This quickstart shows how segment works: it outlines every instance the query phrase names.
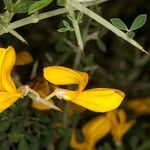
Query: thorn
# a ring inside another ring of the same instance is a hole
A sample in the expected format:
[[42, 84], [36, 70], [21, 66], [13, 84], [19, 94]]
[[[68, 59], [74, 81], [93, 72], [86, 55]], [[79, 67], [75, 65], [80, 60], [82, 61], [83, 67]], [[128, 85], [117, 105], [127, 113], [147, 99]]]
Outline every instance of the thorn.
[[8, 33], [9, 32], [21, 41], [27, 45], [28, 45], [28, 42], [18, 33], [14, 30], [12, 29], [8, 29]]
[[150, 55], [150, 53], [143, 49], [145, 48], [142, 48], [141, 50], [141, 51], [149, 55]]

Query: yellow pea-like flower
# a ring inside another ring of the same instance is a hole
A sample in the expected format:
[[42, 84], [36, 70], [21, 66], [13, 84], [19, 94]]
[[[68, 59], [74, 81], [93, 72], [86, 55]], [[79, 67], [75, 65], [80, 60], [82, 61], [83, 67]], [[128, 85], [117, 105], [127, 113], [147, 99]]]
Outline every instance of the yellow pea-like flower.
[[82, 131], [84, 138], [84, 142], [81, 143], [77, 142], [75, 131], [75, 130], [73, 131], [70, 143], [70, 145], [73, 149], [78, 150], [94, 150], [95, 148], [96, 143], [109, 133], [109, 132], [111, 128], [111, 123], [110, 121], [106, 116], [102, 115], [100, 116], [99, 116], [93, 119], [88, 122], [83, 126]]
[[7, 49], [1, 48], [0, 49], [0, 113], [9, 107], [14, 103], [22, 96], [22, 92], [16, 88], [11, 77], [11, 72], [15, 63], [16, 59], [16, 55], [13, 47], [9, 46]]
[[14, 65], [19, 65], [20, 66], [29, 64], [33, 62], [33, 58], [29, 52], [25, 51], [20, 51], [22, 52], [17, 53], [16, 58], [16, 64]]
[[129, 129], [134, 125], [135, 121], [136, 120], [133, 120], [127, 121], [127, 117], [125, 111], [122, 109], [117, 110], [111, 111], [107, 113], [107, 117], [110, 119], [111, 123], [111, 134], [113, 138], [114, 142], [117, 145], [115, 146], [119, 146], [121, 145], [123, 136], [124, 136]]
[[49, 107], [60, 111], [60, 109], [56, 106], [51, 103], [51, 102], [41, 98], [37, 92], [32, 89], [27, 85], [22, 86], [19, 88], [18, 89], [16, 88], [11, 76], [11, 72], [16, 61], [16, 55], [15, 51], [13, 47], [9, 46], [7, 49], [3, 48], [0, 48], [0, 112], [2, 112], [9, 107], [14, 103], [20, 98], [21, 98], [25, 96], [29, 96], [30, 98], [38, 103], [43, 104]]
[[138, 115], [149, 114], [150, 114], [150, 98], [149, 97], [147, 98], [142, 98], [130, 100], [127, 102], [126, 107], [130, 110], [131, 110]]
[[88, 75], [87, 73], [74, 70], [65, 67], [57, 66], [51, 66], [53, 67], [48, 67], [44, 68], [44, 77], [50, 82], [55, 85], [64, 85], [77, 84], [79, 89], [74, 91], [60, 88], [58, 88], [55, 90], [55, 94], [58, 98], [62, 98], [84, 107], [90, 110], [97, 112], [104, 112], [112, 110], [118, 107], [121, 103], [125, 96], [124, 92], [121, 91], [117, 89], [103, 88], [98, 88], [87, 90], [84, 91], [85, 88], [88, 82]]

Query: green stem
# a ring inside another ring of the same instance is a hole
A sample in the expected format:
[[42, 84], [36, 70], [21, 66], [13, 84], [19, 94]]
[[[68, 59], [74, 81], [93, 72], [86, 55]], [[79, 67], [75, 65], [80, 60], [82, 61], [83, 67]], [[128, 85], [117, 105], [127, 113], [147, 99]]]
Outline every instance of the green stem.
[[[68, 126], [69, 122], [68, 117], [68, 112], [71, 107], [71, 102], [67, 101], [65, 104], [62, 118], [62, 123], [64, 128]], [[73, 66], [74, 69], [77, 69], [77, 67], [79, 64], [81, 59], [82, 53], [82, 51], [78, 50], [76, 50], [76, 53]]]
[[77, 0], [70, 0], [70, 4], [76, 9], [82, 12], [87, 15], [93, 19], [107, 28], [113, 32], [118, 36], [122, 38], [139, 49], [147, 54], [149, 54], [148, 52], [144, 50], [142, 46], [140, 45], [134, 40], [130, 38], [123, 32], [114, 26], [109, 22], [103, 18], [92, 11], [76, 1]]
[[66, 102], [65, 103], [62, 119], [62, 125], [65, 129], [68, 125], [69, 123], [68, 117], [68, 113], [71, 106], [71, 102], [68, 101]]
[[[62, 8], [58, 9], [50, 11], [36, 15], [32, 15], [23, 19], [17, 20], [19, 21], [12, 22], [9, 26], [9, 28], [14, 29], [24, 26], [29, 24], [36, 23], [41, 20], [52, 17], [59, 15], [64, 14], [68, 12], [68, 9], [66, 8]], [[94, 5], [96, 5], [104, 2], [107, 0], [98, 0], [96, 1], [87, 3], [86, 2], [84, 6], [87, 7]]]
[[36, 15], [32, 15], [23, 19], [16, 21], [10, 24], [9, 28], [14, 29], [24, 26], [30, 24], [39, 22], [41, 20], [51, 17], [66, 13], [69, 11], [65, 8], [61, 8], [59, 9], [58, 9], [51, 11]]
[[79, 48], [83, 51], [84, 48], [83, 45], [81, 34], [80, 29], [78, 23], [76, 19], [76, 16], [74, 12], [73, 7], [69, 4], [70, 2], [69, 1], [71, 0], [68, 0], [67, 5], [68, 3], [67, 7], [69, 11], [69, 15], [71, 16], [72, 20], [71, 19], [72, 23], [73, 27], [74, 27], [75, 33], [77, 40]]
[[77, 67], [80, 63], [80, 62], [82, 55], [82, 51], [78, 50], [77, 51], [75, 57], [73, 68], [76, 69], [77, 69]]

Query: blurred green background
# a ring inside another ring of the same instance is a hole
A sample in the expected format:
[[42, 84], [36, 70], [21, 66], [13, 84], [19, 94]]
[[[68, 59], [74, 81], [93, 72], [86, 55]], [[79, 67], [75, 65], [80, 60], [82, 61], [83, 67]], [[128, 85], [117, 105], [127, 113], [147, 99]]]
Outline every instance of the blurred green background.
[[[117, 88], [124, 91], [126, 93], [126, 97], [121, 106], [123, 109], [127, 101], [131, 99], [150, 97], [150, 57], [131, 45], [88, 17], [84, 15], [80, 27], [83, 36], [84, 35], [86, 28], [90, 36], [88, 40], [85, 44], [84, 54], [82, 54], [81, 59], [76, 64], [76, 69], [88, 72], [90, 76], [90, 80], [88, 84], [87, 88], [100, 87], [110, 87]], [[51, 110], [42, 112], [31, 107], [29, 99], [25, 98], [24, 100], [20, 100], [9, 109], [0, 114], [0, 149], [3, 150], [11, 149], [13, 150], [17, 149], [21, 150], [34, 149], [32, 150], [44, 149], [51, 150], [55, 149], [62, 150], [70, 150], [69, 144], [72, 128], [75, 126], [80, 129], [83, 124], [95, 116], [100, 114], [88, 111], [81, 114], [75, 112], [71, 119], [70, 117], [71, 123], [65, 128], [53, 128], [54, 124], [62, 122], [62, 113]], [[0, 37], [0, 46], [3, 47], [10, 45], [14, 46], [17, 52], [24, 50], [30, 52], [34, 59], [34, 63], [24, 66], [16, 66], [14, 76], [18, 76], [23, 84], [27, 84], [33, 81], [38, 76], [42, 76], [43, 67], [47, 66], [58, 65], [74, 68], [76, 56], [76, 39], [73, 32], [67, 32], [61, 33], [57, 31], [62, 25], [62, 20], [67, 20], [66, 14], [43, 20], [36, 24], [27, 25], [16, 30], [19, 33], [27, 40], [28, 45], [21, 42], [9, 33], [5, 34]], [[134, 39], [140, 43], [146, 50], [150, 50], [150, 21], [149, 17], [150, 11], [150, 0], [128, 0], [124, 1], [116, 0], [110, 0], [102, 4], [90, 7], [93, 11], [101, 15], [108, 20], [112, 18], [119, 18], [123, 20], [129, 28], [136, 16], [143, 14], [148, 14], [146, 24], [136, 32]], [[149, 114], [137, 117], [131, 112], [127, 110], [129, 118], [133, 118], [137, 121], [133, 128], [128, 132], [124, 138], [122, 149], [129, 150], [150, 150], [150, 118]], [[110, 134], [97, 144], [97, 149], [102, 150], [116, 149], [111, 139]], [[44, 12], [48, 10], [58, 8], [54, 2], [39, 12]], [[16, 14], [12, 21], [14, 21], [27, 16], [27, 14]], [[0, 11], [4, 13], [4, 5], [2, 1], [0, 4]], [[38, 62], [38, 66], [36, 67], [33, 75], [33, 67], [36, 62]]]

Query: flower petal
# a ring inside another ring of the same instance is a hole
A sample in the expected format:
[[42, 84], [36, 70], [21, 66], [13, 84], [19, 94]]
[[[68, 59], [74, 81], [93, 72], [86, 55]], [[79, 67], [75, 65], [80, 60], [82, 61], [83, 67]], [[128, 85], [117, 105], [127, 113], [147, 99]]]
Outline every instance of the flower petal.
[[132, 111], [138, 115], [146, 114], [150, 114], [150, 98], [148, 97], [149, 98], [145, 98], [137, 99], [129, 100], [126, 105], [127, 108]]
[[108, 134], [111, 128], [111, 123], [109, 119], [105, 116], [101, 115], [102, 116], [99, 116], [91, 120], [85, 124], [82, 130], [85, 138], [86, 142], [89, 143], [89, 147], [93, 147], [94, 148], [96, 143], [105, 136], [107, 135], [105, 134]]
[[29, 64], [33, 62], [33, 58], [29, 52], [25, 51], [20, 51], [22, 52], [17, 53], [16, 61], [16, 65], [25, 65]]
[[83, 150], [87, 149], [88, 145], [87, 145], [86, 141], [82, 142], [83, 143], [78, 143], [76, 137], [75, 131], [73, 131], [72, 134], [70, 142], [70, 145], [73, 149], [78, 150]]
[[12, 69], [15, 63], [16, 57], [15, 52], [13, 47], [9, 46], [7, 49], [1, 48], [0, 49], [0, 89], [1, 91], [16, 92], [16, 88], [14, 84], [10, 74], [11, 74]]
[[61, 85], [78, 84], [79, 86], [79, 91], [82, 91], [85, 87], [87, 85], [88, 79], [88, 74], [84, 72], [81, 72], [70, 69], [65, 67], [57, 66], [51, 66], [53, 67], [48, 67], [44, 68], [44, 75], [45, 79], [46, 79], [50, 82], [56, 85]]
[[135, 121], [133, 120], [127, 121], [126, 114], [124, 110], [122, 109], [120, 109], [116, 110], [118, 109], [114, 110], [110, 112], [107, 113], [107, 117], [109, 118], [112, 125], [111, 132], [111, 133], [113, 137], [113, 139], [116, 145], [119, 144], [120, 144], [120, 141], [121, 143], [123, 137], [128, 130], [132, 127]]
[[128, 121], [125, 125], [124, 123], [124, 127], [122, 128], [122, 132], [123, 136], [135, 123], [135, 120], [131, 119], [133, 120]]
[[75, 99], [71, 99], [70, 101], [77, 104], [82, 106], [90, 110], [97, 112], [104, 112], [112, 110], [117, 108], [121, 103], [125, 96], [125, 95], [122, 91], [115, 89], [99, 88], [94, 88], [96, 89], [87, 90], [80, 93]]
[[126, 123], [127, 119], [127, 117], [125, 111], [123, 109], [119, 109], [118, 112], [118, 116], [120, 123], [121, 127], [122, 126]]
[[21, 93], [12, 93], [4, 92], [0, 92], [0, 112], [2, 112], [9, 107], [19, 99], [20, 96], [21, 98]]

